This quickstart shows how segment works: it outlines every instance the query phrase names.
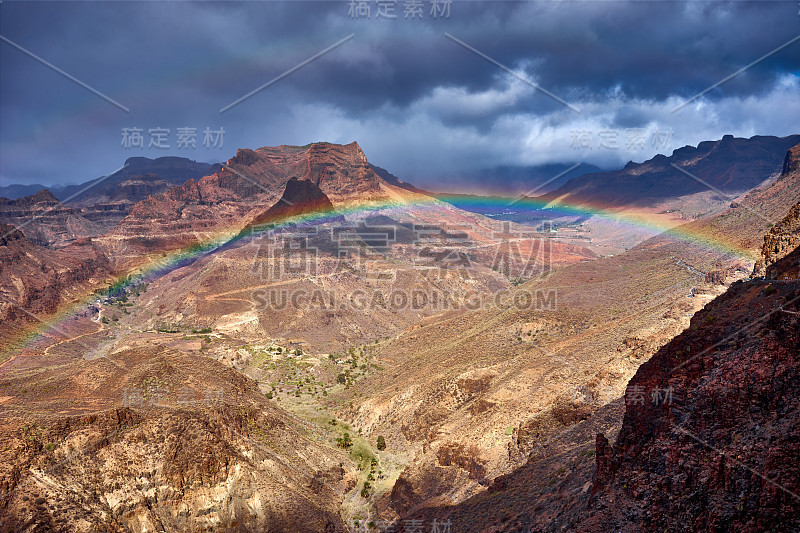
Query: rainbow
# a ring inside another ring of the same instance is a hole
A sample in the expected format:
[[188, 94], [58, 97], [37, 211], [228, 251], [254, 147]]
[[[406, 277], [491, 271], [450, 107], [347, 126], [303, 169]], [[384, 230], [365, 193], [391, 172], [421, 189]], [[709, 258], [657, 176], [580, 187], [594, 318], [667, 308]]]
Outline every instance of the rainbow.
[[[169, 252], [163, 257], [148, 257], [147, 262], [133, 269], [128, 273], [117, 276], [103, 291], [110, 293], [123, 290], [144, 281], [155, 279], [213, 253], [232, 246], [238, 242], [267, 232], [298, 225], [322, 224], [336, 217], [362, 214], [374, 211], [426, 207], [469, 203], [471, 207], [502, 210], [512, 207], [518, 212], [524, 210], [545, 213], [549, 218], [568, 217], [596, 217], [628, 227], [665, 235], [724, 255], [752, 259], [752, 250], [727, 242], [719, 236], [715, 238], [691, 224], [673, 225], [664, 223], [664, 218], [655, 215], [599, 206], [575, 205], [553, 202], [546, 203], [536, 198], [495, 196], [487, 197], [455, 195], [439, 195], [435, 198], [417, 193], [402, 196], [402, 201], [393, 198], [337, 207], [334, 211], [327, 210], [292, 216], [257, 226], [231, 227], [217, 231], [203, 241]], [[46, 335], [50, 331], [61, 332], [59, 325], [85, 308], [98, 298], [98, 291], [94, 291], [73, 302], [65, 305], [56, 313], [25, 331], [16, 335], [3, 355], [25, 348]]]

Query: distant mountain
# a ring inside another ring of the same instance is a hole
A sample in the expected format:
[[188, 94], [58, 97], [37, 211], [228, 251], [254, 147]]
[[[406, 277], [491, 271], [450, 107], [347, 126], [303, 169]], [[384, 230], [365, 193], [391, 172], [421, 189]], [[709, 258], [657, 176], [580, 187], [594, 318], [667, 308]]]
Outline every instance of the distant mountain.
[[715, 189], [729, 195], [737, 195], [756, 187], [767, 177], [780, 170], [787, 150], [800, 142], [800, 134], [785, 137], [757, 136], [747, 139], [726, 135], [721, 140], [701, 142], [697, 147], [687, 146], [673, 151], [671, 156], [659, 155], [640, 164], [629, 162], [622, 170], [587, 174], [572, 179], [558, 188], [538, 198], [546, 202], [557, 200], [569, 204], [587, 204], [613, 207], [620, 206], [650, 206], [666, 199], [683, 196]]
[[14, 184], [0, 187], [0, 197], [15, 199], [31, 195], [46, 188], [59, 200], [88, 205], [92, 203], [105, 202], [128, 201], [134, 203], [151, 194], [162, 192], [171, 186], [180, 185], [190, 179], [198, 179], [203, 176], [219, 171], [222, 167], [217, 163], [201, 163], [182, 157], [168, 156], [154, 159], [143, 157], [131, 157], [126, 160], [123, 168], [111, 174], [78, 184], [62, 186], [26, 185]]
[[65, 187], [61, 186], [52, 186], [48, 189], [48, 187], [42, 184], [23, 185], [21, 184], [11, 184], [13, 185], [0, 186], [0, 196], [7, 199], [14, 200], [28, 196], [31, 196], [44, 189], [53, 190], [59, 191]]
[[181, 157], [164, 157], [153, 159], [142, 157], [133, 157], [126, 160], [123, 167], [112, 174], [76, 185], [58, 186], [46, 190], [43, 186], [12, 185], [0, 188], [0, 221], [18, 226], [29, 239], [43, 245], [61, 246], [80, 238], [97, 236], [111, 229], [127, 215], [131, 206], [149, 196], [162, 193], [177, 185], [221, 170], [221, 165], [197, 162]]
[[43, 246], [53, 245], [58, 246], [97, 235], [102, 232], [103, 228], [94, 222], [83, 216], [82, 210], [74, 206], [61, 204], [55, 196], [46, 188], [34, 194], [16, 199], [0, 198], [0, 223], [10, 224], [18, 228], [25, 236], [29, 240]]
[[373, 164], [370, 164], [371, 169], [383, 179], [383, 180], [392, 185], [409, 191], [424, 194], [431, 194], [427, 192], [403, 181], [386, 170]]
[[109, 246], [114, 247], [112, 255], [121, 260], [127, 254], [136, 261], [142, 251], [168, 250], [194, 243], [217, 232], [240, 228], [274, 204], [291, 179], [306, 180], [322, 191], [332, 204], [337, 207], [389, 200], [391, 195], [403, 190], [392, 187], [371, 169], [361, 148], [354, 142], [347, 145], [316, 143], [304, 146], [281, 146], [239, 150], [221, 169], [198, 180], [192, 179], [158, 194], [151, 195], [134, 205], [107, 240]]
[[[379, 167], [372, 165], [373, 169], [389, 183], [407, 190], [428, 195], [449, 203], [460, 209], [502, 220], [522, 223], [531, 222], [531, 207], [520, 205], [516, 206], [510, 202], [509, 198], [537, 193], [542, 194], [557, 188], [573, 178], [589, 172], [600, 172], [601, 168], [587, 163], [571, 164], [556, 163], [536, 166], [501, 166], [484, 169], [459, 177], [456, 185], [442, 185], [435, 188], [437, 192], [430, 192], [406, 183]], [[465, 190], [486, 191], [487, 194], [459, 192]]]

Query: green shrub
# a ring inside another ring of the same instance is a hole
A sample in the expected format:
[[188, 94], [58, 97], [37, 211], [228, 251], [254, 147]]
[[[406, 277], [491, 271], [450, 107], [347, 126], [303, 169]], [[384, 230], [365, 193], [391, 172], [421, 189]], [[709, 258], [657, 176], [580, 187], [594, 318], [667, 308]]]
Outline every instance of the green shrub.
[[377, 450], [382, 451], [386, 449], [386, 444], [384, 436], [380, 435], [377, 438]]
[[341, 438], [336, 438], [337, 445], [342, 448], [346, 449], [352, 447], [353, 443], [349, 433], [345, 433], [343, 437]]
[[354, 443], [351, 451], [351, 455], [356, 461], [365, 466], [371, 463], [371, 461], [375, 458], [370, 448], [362, 441]]

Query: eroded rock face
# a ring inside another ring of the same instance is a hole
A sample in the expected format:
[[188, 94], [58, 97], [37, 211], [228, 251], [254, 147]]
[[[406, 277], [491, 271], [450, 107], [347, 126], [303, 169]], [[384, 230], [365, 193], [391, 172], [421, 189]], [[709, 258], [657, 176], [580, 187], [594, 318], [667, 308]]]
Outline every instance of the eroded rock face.
[[58, 310], [62, 304], [73, 299], [81, 298], [111, 272], [109, 263], [104, 255], [88, 240], [78, 241], [59, 250], [55, 250], [38, 245], [25, 237], [23, 232], [10, 225], [0, 223], [0, 292], [2, 296], [0, 303], [0, 345], [4, 347], [13, 342], [26, 326], [38, 323], [37, 317], [41, 320]]
[[42, 246], [55, 245], [62, 246], [78, 239], [99, 234], [100, 230], [99, 226], [81, 216], [81, 210], [72, 206], [62, 205], [56, 197], [47, 189], [43, 189], [35, 194], [21, 198], [12, 200], [5, 198], [0, 198], [0, 222], [24, 228], [23, 232], [28, 239]]
[[[256, 383], [212, 360], [149, 346], [115, 353], [107, 358], [63, 364], [56, 372], [42, 371], [23, 385], [41, 391], [33, 401], [15, 397], [6, 404], [8, 418], [0, 430], [4, 447], [0, 454], [0, 525], [4, 530], [65, 531], [157, 531], [255, 531], [342, 532], [346, 530], [338, 512], [344, 494], [352, 488], [345, 456], [309, 437], [314, 428], [302, 427], [260, 394]], [[23, 378], [3, 375], [4, 390], [17, 391]], [[51, 415], [52, 405], [71, 414]], [[148, 397], [136, 402], [132, 390]], [[42, 388], [45, 383], [58, 383], [56, 387]]]
[[253, 221], [254, 225], [261, 224], [278, 223], [289, 218], [307, 214], [317, 214], [322, 215], [334, 212], [334, 205], [321, 189], [310, 180], [304, 179], [291, 178], [287, 183], [281, 199], [263, 213], [257, 216]]
[[739, 282], [695, 315], [689, 328], [642, 365], [627, 388], [624, 424], [612, 448], [603, 437], [597, 437], [597, 467], [592, 490], [596, 497], [590, 506], [590, 517], [581, 527], [590, 532], [602, 524], [623, 531], [788, 531], [800, 528], [798, 509], [800, 489], [800, 397], [797, 386], [800, 373], [800, 282], [797, 278], [798, 248], [771, 267], [774, 276], [784, 281]]
[[114, 173], [77, 185], [55, 186], [52, 191], [45, 189], [29, 196], [13, 199], [0, 198], [0, 221], [20, 226], [25, 225], [26, 235], [29, 239], [43, 245], [62, 247], [83, 238], [95, 237], [109, 231], [126, 216], [131, 206], [149, 196], [162, 193], [191, 179], [197, 179], [220, 170], [220, 164], [199, 163], [182, 157], [164, 157], [153, 159], [142, 157], [131, 157]]
[[800, 171], [800, 144], [798, 144], [789, 149], [784, 160], [782, 175], [786, 175]]
[[[131, 264], [144, 253], [181, 248], [217, 236], [221, 233], [242, 228], [252, 219], [263, 215], [280, 197], [293, 178], [297, 187], [307, 187], [303, 181], [317, 187], [334, 206], [366, 203], [387, 199], [386, 182], [371, 169], [361, 148], [354, 142], [347, 145], [317, 143], [305, 146], [282, 146], [240, 150], [221, 169], [198, 180], [190, 180], [163, 193], [150, 196], [132, 207], [129, 214], [112, 233], [101, 239], [102, 246], [122, 265]], [[296, 188], [292, 193], [305, 194]]]
[[762, 274], [766, 273], [769, 278], [774, 279], [775, 273], [770, 274], [771, 266], [800, 244], [800, 202], [798, 202], [780, 222], [774, 226], [764, 238], [764, 242], [762, 250], [762, 258], [757, 264], [754, 270], [754, 274]]
[[[753, 276], [763, 276], [768, 268], [790, 252], [800, 244], [800, 201], [798, 201], [780, 221], [774, 225], [764, 237], [761, 253], [762, 257], [757, 261], [753, 271]], [[796, 188], [796, 183], [800, 176], [800, 144], [793, 147], [787, 152], [784, 162], [783, 171], [777, 183], [793, 184], [796, 196], [800, 195]]]

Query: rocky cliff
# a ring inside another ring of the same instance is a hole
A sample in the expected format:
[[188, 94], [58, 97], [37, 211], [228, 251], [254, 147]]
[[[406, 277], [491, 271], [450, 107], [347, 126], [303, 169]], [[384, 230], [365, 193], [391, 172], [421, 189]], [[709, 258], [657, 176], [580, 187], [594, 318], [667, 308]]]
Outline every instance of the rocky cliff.
[[87, 240], [81, 240], [58, 250], [52, 250], [32, 242], [13, 226], [0, 223], [0, 330], [2, 342], [0, 348], [5, 349], [12, 343], [31, 325], [37, 325], [54, 313], [64, 304], [81, 298], [102, 283], [103, 279], [112, 273], [107, 258]]
[[798, 202], [781, 221], [772, 227], [768, 234], [764, 235], [764, 243], [762, 249], [762, 258], [757, 263], [754, 269], [753, 275], [762, 275], [769, 270], [771, 266], [800, 244], [800, 202]]
[[100, 227], [89, 219], [83, 217], [79, 208], [62, 204], [49, 190], [44, 189], [32, 195], [17, 199], [0, 198], [0, 222], [13, 225], [21, 229], [27, 238], [32, 241], [44, 246], [63, 246], [76, 240], [97, 235], [102, 231]]
[[663, 348], [639, 369], [625, 391], [626, 410], [623, 426], [612, 447], [602, 435], [596, 440], [597, 468], [592, 488], [593, 497], [588, 516], [579, 529], [593, 531], [600, 527], [612, 527], [616, 531], [797, 531], [800, 525], [800, 395], [796, 385], [800, 376], [800, 282], [797, 277], [800, 249], [796, 249], [770, 267], [776, 280], [738, 282], [693, 317], [690, 328]]
[[262, 214], [278, 200], [290, 179], [309, 182], [320, 189], [335, 206], [360, 204], [388, 200], [387, 190], [393, 188], [371, 169], [361, 148], [354, 142], [347, 145], [317, 143], [305, 146], [283, 146], [239, 150], [220, 170], [198, 180], [192, 180], [162, 193], [150, 196], [132, 207], [129, 214], [103, 242], [110, 255], [115, 257], [120, 265], [133, 261], [144, 253], [180, 248], [228, 231], [234, 234], [249, 221]]

